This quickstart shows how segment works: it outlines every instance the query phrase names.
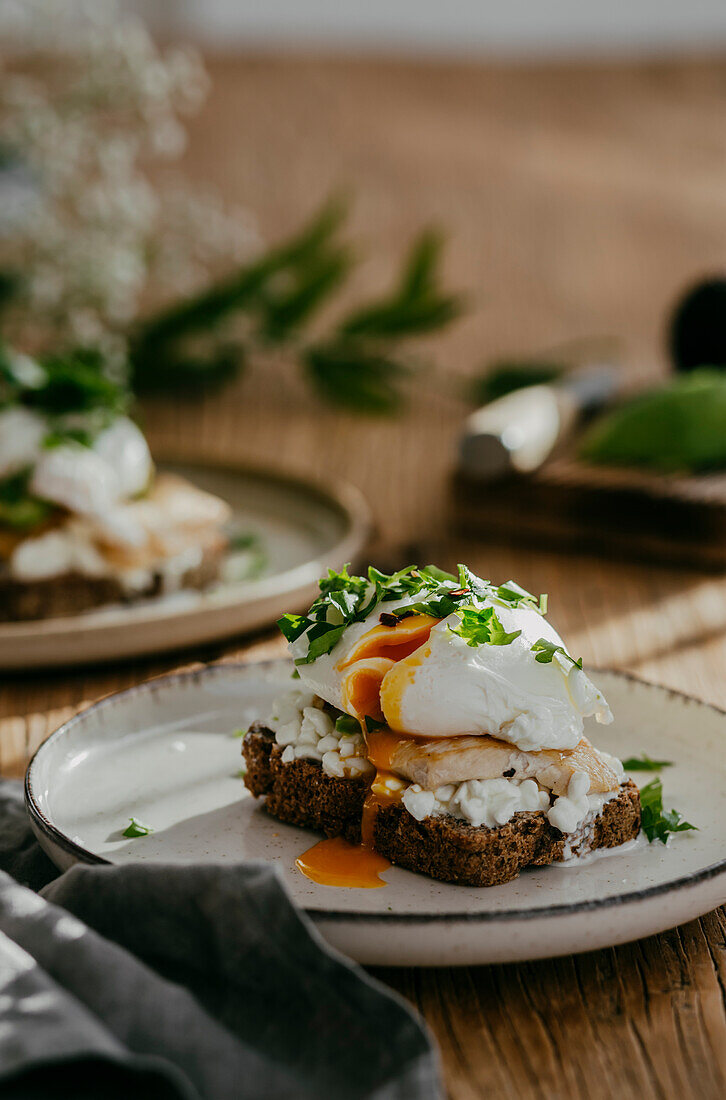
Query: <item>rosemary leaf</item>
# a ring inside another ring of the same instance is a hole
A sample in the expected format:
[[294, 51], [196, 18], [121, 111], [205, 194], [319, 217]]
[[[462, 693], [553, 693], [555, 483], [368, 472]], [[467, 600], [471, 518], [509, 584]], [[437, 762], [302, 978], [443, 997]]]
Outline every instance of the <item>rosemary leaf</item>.
[[303, 349], [302, 353], [304, 365], [309, 378], [322, 398], [332, 404], [349, 408], [359, 413], [376, 414], [389, 414], [398, 410], [402, 400], [398, 385], [402, 378], [410, 372], [408, 368], [388, 355], [371, 349], [362, 341], [335, 338], [326, 343], [321, 342]]
[[462, 309], [459, 297], [439, 293], [436, 288], [438, 277], [437, 266], [441, 249], [441, 238], [430, 230], [424, 232], [415, 242], [406, 260], [397, 288], [388, 296], [353, 311], [339, 326], [339, 331], [346, 336], [365, 336], [369, 338], [396, 338], [427, 332], [444, 326], [457, 317]]

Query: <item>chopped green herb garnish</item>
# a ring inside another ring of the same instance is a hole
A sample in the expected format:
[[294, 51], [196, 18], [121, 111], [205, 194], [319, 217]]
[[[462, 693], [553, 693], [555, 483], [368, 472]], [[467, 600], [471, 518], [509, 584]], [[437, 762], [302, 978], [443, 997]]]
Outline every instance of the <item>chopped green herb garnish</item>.
[[38, 526], [50, 516], [53, 510], [52, 506], [32, 495], [29, 488], [31, 472], [31, 468], [26, 468], [0, 481], [0, 526], [6, 526], [18, 530], [27, 530]]
[[371, 732], [378, 729], [387, 728], [387, 725], [385, 721], [380, 721], [369, 716], [365, 716], [363, 720], [367, 732]]
[[441, 595], [435, 596], [429, 600], [419, 602], [411, 605], [407, 605], [406, 610], [440, 619], [446, 618], [461, 606], [462, 601], [470, 600], [471, 596], [470, 592], [445, 590]]
[[422, 571], [424, 575], [430, 576], [441, 583], [446, 582], [456, 583], [457, 578], [452, 574], [441, 569], [434, 565], [430, 564], [425, 566]]
[[319, 657], [330, 652], [341, 638], [347, 624], [335, 625], [327, 623], [314, 623], [307, 633], [309, 645], [306, 655], [295, 660], [295, 665], [303, 665], [312, 663]]
[[492, 594], [492, 586], [488, 580], [482, 580], [470, 571], [466, 565], [459, 564], [457, 568], [460, 587], [467, 589], [474, 595], [482, 599], [486, 598]]
[[80, 446], [91, 447], [94, 440], [93, 432], [83, 428], [66, 428], [58, 427], [51, 430], [45, 437], [42, 444], [43, 448], [47, 450], [53, 449], [60, 446], [74, 443]]
[[680, 812], [673, 809], [667, 812], [663, 812], [662, 785], [660, 778], [656, 778], [640, 790], [641, 814], [641, 820], [642, 828], [650, 842], [658, 840], [665, 844], [670, 833], [692, 830], [697, 830], [697, 827], [684, 820]]
[[360, 722], [353, 716], [346, 714], [342, 714], [336, 719], [335, 726], [336, 731], [344, 735], [360, 733], [361, 729]]
[[521, 635], [521, 630], [507, 633], [504, 629], [494, 609], [490, 607], [479, 609], [472, 606], [468, 606], [457, 610], [461, 622], [459, 627], [449, 627], [450, 631], [466, 640], [468, 646], [475, 647], [486, 644], [493, 645], [508, 645]]
[[[461, 615], [462, 625], [452, 631], [467, 639], [468, 644], [510, 644], [522, 631], [506, 632], [492, 607], [478, 609], [475, 601], [496, 601], [511, 609], [525, 606], [544, 614], [547, 608], [547, 595], [536, 597], [511, 580], [499, 587], [477, 577], [464, 565], [458, 565], [458, 578], [432, 565], [421, 567], [413, 565], [388, 575], [373, 567], [369, 568], [367, 577], [351, 575], [347, 564], [339, 573], [332, 570], [320, 582], [320, 593], [306, 615], [286, 614], [277, 623], [287, 642], [294, 643], [304, 635], [309, 643], [306, 653], [295, 660], [297, 665], [309, 664], [333, 649], [350, 623], [363, 622], [376, 606], [420, 595], [420, 599], [403, 607], [404, 612], [424, 614], [442, 620], [466, 608], [467, 616]], [[540, 661], [552, 658], [537, 656]], [[389, 615], [396, 615], [395, 606]]]
[[129, 838], [136, 838], [148, 835], [154, 831], [151, 827], [143, 824], [132, 817], [130, 819], [130, 823], [123, 832], [122, 836]]
[[105, 423], [126, 411], [130, 403], [130, 391], [107, 375], [105, 358], [99, 350], [77, 348], [45, 358], [39, 364], [43, 372], [43, 380], [29, 388], [20, 387], [16, 395], [16, 400], [51, 416], [58, 417], [79, 413], [98, 412], [105, 414]]
[[524, 606], [537, 611], [543, 616], [546, 612], [548, 599], [547, 594], [541, 594], [539, 599], [512, 580], [511, 580], [495, 589], [495, 593], [498, 598], [516, 608]]
[[523, 606], [532, 608], [542, 615], [546, 614], [548, 597], [544, 593], [538, 598], [511, 579], [501, 586], [492, 585], [489, 581], [483, 581], [478, 578], [464, 565], [458, 565], [460, 586], [469, 588], [474, 595], [482, 599], [491, 598], [496, 598], [514, 608]]
[[229, 552], [236, 557], [232, 563], [233, 576], [234, 580], [250, 580], [255, 579], [263, 573], [268, 561], [267, 554], [260, 538], [257, 534], [233, 528], [227, 532]]
[[233, 732], [231, 736], [235, 738], [244, 738], [248, 732], [248, 728], [240, 728]]
[[287, 613], [277, 620], [277, 625], [279, 629], [288, 642], [293, 642], [304, 633], [308, 625], [308, 620], [303, 616]]
[[311, 663], [334, 648], [346, 627], [354, 622], [363, 621], [378, 603], [404, 598], [418, 592], [446, 591], [440, 579], [438, 570], [432, 571], [427, 567], [410, 566], [390, 575], [382, 573], [373, 566], [368, 569], [368, 578], [350, 574], [347, 563], [340, 572], [329, 570], [328, 575], [320, 581], [320, 594], [310, 608], [306, 616], [286, 614], [278, 622], [278, 627], [289, 642], [294, 642], [305, 633], [308, 641], [308, 649], [305, 655], [296, 659], [296, 665]]
[[291, 675], [291, 679], [295, 680], [299, 680], [300, 678], [300, 673], [298, 669], [297, 668], [292, 671]]
[[247, 775], [247, 770], [246, 766], [242, 766], [238, 771], [234, 773], [233, 778], [243, 778]]
[[575, 660], [563, 647], [543, 638], [539, 638], [531, 647], [531, 651], [535, 653], [535, 660], [540, 663], [551, 663], [555, 655], [559, 653], [569, 661], [577, 668], [582, 669], [583, 663], [581, 658]]
[[673, 761], [661, 760], [655, 760], [643, 753], [640, 757], [632, 757], [622, 761], [624, 767], [626, 771], [658, 771], [662, 769], [673, 765]]

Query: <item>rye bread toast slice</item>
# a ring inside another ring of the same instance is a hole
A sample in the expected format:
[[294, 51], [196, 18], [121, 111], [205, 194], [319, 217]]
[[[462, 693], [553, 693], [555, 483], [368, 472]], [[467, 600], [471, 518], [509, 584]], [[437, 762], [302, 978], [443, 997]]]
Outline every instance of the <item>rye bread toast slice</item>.
[[[373, 842], [375, 850], [396, 864], [444, 881], [473, 886], [491, 886], [511, 881], [528, 865], [538, 866], [563, 861], [568, 838], [550, 825], [544, 811], [520, 812], [500, 828], [475, 827], [448, 815], [417, 821], [400, 803], [379, 807], [374, 824]], [[247, 766], [245, 783], [255, 797], [265, 796], [265, 810], [281, 821], [359, 843], [362, 809], [370, 783], [363, 779], [341, 779], [325, 774], [319, 762], [302, 758], [283, 765], [281, 749], [275, 743], [273, 732], [256, 722], [243, 741], [243, 753]], [[640, 828], [640, 800], [637, 786], [628, 779], [587, 830], [587, 850], [616, 847], [637, 836]]]
[[[162, 571], [153, 571], [147, 587], [131, 594], [113, 577], [93, 577], [74, 572], [32, 581], [21, 581], [0, 570], [0, 621], [26, 621], [66, 616], [114, 603], [128, 603], [162, 594], [164, 588]], [[206, 548], [199, 564], [186, 571], [176, 582], [181, 588], [201, 590], [217, 579], [227, 546], [225, 541], [220, 540], [219, 544]]]

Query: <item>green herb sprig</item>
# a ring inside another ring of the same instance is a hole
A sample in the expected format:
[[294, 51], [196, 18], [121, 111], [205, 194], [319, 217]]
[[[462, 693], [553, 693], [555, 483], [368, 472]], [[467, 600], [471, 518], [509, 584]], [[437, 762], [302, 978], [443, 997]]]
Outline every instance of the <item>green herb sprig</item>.
[[439, 286], [438, 266], [443, 242], [437, 233], [425, 231], [414, 243], [405, 261], [397, 283], [389, 295], [355, 309], [342, 319], [327, 338], [315, 342], [303, 349], [302, 357], [308, 376], [321, 395], [337, 404], [350, 407], [359, 412], [382, 413], [395, 411], [401, 404], [400, 383], [411, 371], [411, 364], [400, 355], [399, 345], [402, 340], [442, 328], [456, 318], [462, 309], [459, 297], [442, 292]]
[[650, 842], [658, 840], [665, 844], [669, 834], [691, 830], [697, 830], [697, 827], [684, 820], [680, 812], [673, 809], [667, 812], [663, 811], [663, 799], [662, 782], [660, 778], [656, 778], [640, 790], [641, 814], [641, 822], [642, 828]]
[[[137, 393], [166, 392], [168, 388], [194, 390], [226, 381], [243, 368], [251, 353], [273, 346], [288, 346], [299, 360], [305, 375], [324, 401], [366, 413], [394, 412], [402, 402], [401, 384], [411, 372], [411, 364], [400, 351], [402, 341], [445, 327], [462, 311], [459, 297], [441, 291], [439, 272], [442, 238], [429, 229], [416, 238], [389, 295], [352, 309], [334, 324], [329, 334], [309, 339], [304, 331], [317, 312], [343, 286], [354, 264], [354, 251], [339, 238], [347, 213], [347, 202], [334, 197], [298, 233], [206, 291], [139, 323], [130, 343], [132, 382]], [[235, 335], [229, 325], [244, 316], [246, 337]]]
[[631, 757], [622, 761], [625, 771], [659, 771], [667, 767], [673, 766], [673, 762], [665, 760], [655, 760], [644, 754], [639, 757]]

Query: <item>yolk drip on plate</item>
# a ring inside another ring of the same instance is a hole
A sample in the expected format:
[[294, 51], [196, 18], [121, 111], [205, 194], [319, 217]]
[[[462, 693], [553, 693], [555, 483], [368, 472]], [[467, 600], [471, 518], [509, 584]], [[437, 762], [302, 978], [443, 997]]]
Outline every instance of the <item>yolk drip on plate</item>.
[[321, 885], [352, 888], [383, 888], [386, 884], [380, 877], [380, 873], [390, 867], [390, 862], [384, 857], [361, 845], [353, 845], [338, 836], [317, 843], [296, 860], [296, 865], [305, 877]]
[[[379, 873], [390, 867], [390, 862], [373, 850], [375, 823], [379, 808], [400, 801], [405, 785], [390, 769], [393, 753], [402, 736], [387, 727], [365, 730], [365, 717], [381, 721], [384, 715], [381, 703], [385, 693], [386, 718], [397, 722], [399, 712], [398, 701], [401, 684], [410, 679], [428, 650], [427, 642], [432, 628], [439, 620], [427, 615], [414, 615], [391, 626], [381, 624], [365, 634], [354, 649], [338, 667], [341, 671], [348, 669], [341, 686], [345, 708], [360, 720], [365, 736], [369, 759], [377, 770], [365, 799], [361, 821], [361, 845], [351, 845], [339, 836], [320, 841], [304, 853], [296, 862], [298, 869], [308, 878], [321, 885], [354, 888], [374, 888], [386, 886]], [[397, 677], [397, 669], [402, 666], [404, 675]]]

